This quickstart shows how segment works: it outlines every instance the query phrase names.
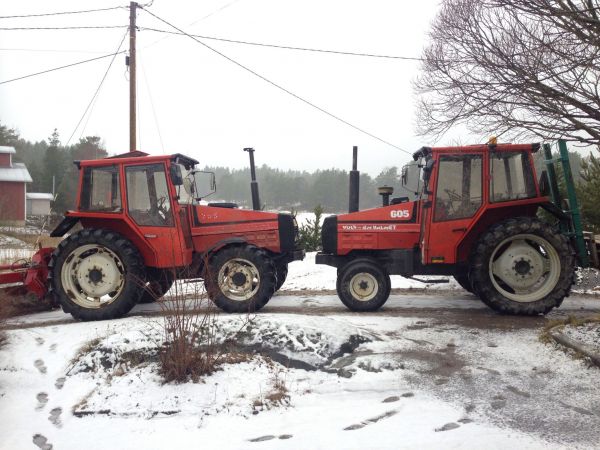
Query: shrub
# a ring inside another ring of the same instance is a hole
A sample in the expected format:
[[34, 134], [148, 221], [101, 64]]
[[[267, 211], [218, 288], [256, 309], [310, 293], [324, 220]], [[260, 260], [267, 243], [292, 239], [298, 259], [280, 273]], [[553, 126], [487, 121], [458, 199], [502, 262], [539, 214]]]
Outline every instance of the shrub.
[[322, 248], [321, 237], [321, 221], [323, 213], [323, 209], [321, 205], [317, 205], [313, 211], [315, 215], [314, 219], [309, 219], [306, 224], [299, 227], [299, 236], [298, 240], [301, 247], [308, 251], [317, 251]]

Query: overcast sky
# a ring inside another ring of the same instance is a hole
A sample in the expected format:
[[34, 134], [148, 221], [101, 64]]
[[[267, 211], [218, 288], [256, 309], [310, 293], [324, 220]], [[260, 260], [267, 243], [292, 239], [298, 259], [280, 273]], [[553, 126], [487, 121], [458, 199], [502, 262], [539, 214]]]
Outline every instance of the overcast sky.
[[[350, 168], [352, 145], [359, 145], [359, 169], [376, 175], [383, 167], [398, 166], [409, 160], [407, 154], [360, 133], [297, 100], [186, 37], [165, 35], [143, 30], [138, 33], [138, 88], [139, 110], [138, 149], [154, 154], [181, 152], [197, 158], [202, 164], [244, 167], [248, 162], [242, 147], [255, 146], [257, 163], [276, 167], [301, 169]], [[404, 56], [420, 56], [430, 24], [438, 9], [438, 0], [411, 2], [392, 0], [353, 1], [345, 0], [229, 0], [177, 1], [155, 0], [149, 10], [190, 33], [285, 45]], [[418, 73], [418, 62], [293, 51], [210, 41], [205, 42], [285, 88], [377, 136], [411, 152], [432, 141], [415, 136], [413, 80]], [[0, 86], [0, 121], [19, 130], [24, 139], [45, 140], [56, 126], [64, 144], [69, 139], [109, 65], [110, 57], [98, 61]], [[98, 30], [0, 31], [0, 81], [115, 51], [127, 28]], [[100, 135], [110, 153], [128, 152], [128, 81], [124, 55], [118, 55], [91, 111], [74, 135], [73, 142], [83, 135]], [[128, 9], [119, 9], [99, 13], [0, 20], [0, 27], [85, 26], [128, 25]], [[75, 1], [35, 1], [3, 2], [1, 15], [28, 14], [127, 5], [117, 0]], [[143, 11], [138, 11], [138, 26], [170, 29]], [[121, 48], [128, 49], [127, 38]]]

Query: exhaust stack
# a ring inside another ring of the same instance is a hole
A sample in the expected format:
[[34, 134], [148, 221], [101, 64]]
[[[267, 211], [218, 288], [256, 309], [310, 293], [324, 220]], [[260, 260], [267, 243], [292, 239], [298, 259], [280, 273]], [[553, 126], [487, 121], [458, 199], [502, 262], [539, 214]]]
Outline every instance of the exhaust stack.
[[249, 153], [250, 160], [251, 182], [251, 190], [252, 204], [253, 210], [261, 210], [259, 196], [258, 183], [256, 180], [256, 174], [254, 158], [254, 148], [244, 148], [244, 152], [245, 151]]
[[352, 169], [349, 175], [349, 213], [356, 212], [359, 210], [359, 187], [360, 173], [357, 169], [357, 157], [358, 147], [353, 145], [353, 158]]

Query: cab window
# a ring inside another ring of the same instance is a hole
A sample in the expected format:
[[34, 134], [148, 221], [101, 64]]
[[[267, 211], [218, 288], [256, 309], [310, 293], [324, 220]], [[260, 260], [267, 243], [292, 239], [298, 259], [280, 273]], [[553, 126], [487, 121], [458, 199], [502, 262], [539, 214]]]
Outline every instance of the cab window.
[[131, 166], [125, 168], [126, 177], [128, 210], [129, 214], [136, 223], [142, 226], [174, 226], [173, 218], [165, 169], [163, 164], [149, 164], [151, 165]]
[[438, 164], [438, 173], [434, 212], [434, 221], [440, 221], [454, 220], [472, 217], [482, 205], [482, 155], [468, 155], [441, 155]]
[[528, 153], [524, 152], [495, 152], [490, 155], [491, 176], [490, 195], [490, 202], [499, 202], [531, 198], [537, 195]]
[[104, 167], [88, 167], [83, 169], [83, 182], [80, 205], [81, 211], [108, 212], [121, 212], [121, 200], [119, 176], [119, 171], [117, 166], [106, 166]]

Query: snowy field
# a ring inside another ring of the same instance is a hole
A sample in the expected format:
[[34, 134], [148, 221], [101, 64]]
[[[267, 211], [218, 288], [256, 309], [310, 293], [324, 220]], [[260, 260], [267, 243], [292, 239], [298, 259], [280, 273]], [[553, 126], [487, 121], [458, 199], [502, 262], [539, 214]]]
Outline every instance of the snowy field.
[[[160, 337], [160, 317], [136, 315], [123, 319], [96, 323], [51, 323], [60, 311], [31, 315], [28, 328], [8, 331], [9, 342], [0, 352], [0, 422], [3, 430], [0, 449], [26, 449], [51, 444], [56, 449], [118, 449], [207, 448], [328, 448], [362, 449], [409, 448], [595, 448], [599, 439], [600, 395], [597, 388], [598, 370], [538, 340], [539, 329], [526, 318], [509, 318], [489, 328], [481, 325], [493, 315], [466, 294], [452, 299], [416, 299], [413, 303], [393, 296], [386, 314], [355, 314], [346, 312], [332, 296], [279, 296], [240, 334], [233, 334], [247, 317], [236, 315], [217, 315], [219, 339], [235, 336], [238, 344], [253, 356], [245, 362], [227, 365], [198, 383], [164, 384], [156, 373], [156, 358], [152, 356]], [[421, 302], [438, 311], [443, 300], [446, 306], [483, 319], [459, 327], [448, 314], [428, 318], [413, 310]], [[597, 300], [571, 299], [566, 308], [599, 313]], [[269, 401], [276, 380], [282, 380], [288, 393], [280, 402]], [[310, 314], [287, 312], [289, 304], [305, 305]], [[146, 311], [160, 311], [157, 305], [143, 305]]]

